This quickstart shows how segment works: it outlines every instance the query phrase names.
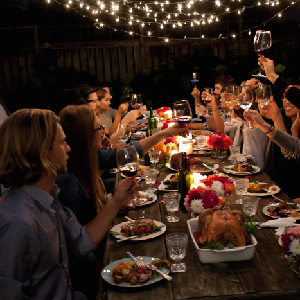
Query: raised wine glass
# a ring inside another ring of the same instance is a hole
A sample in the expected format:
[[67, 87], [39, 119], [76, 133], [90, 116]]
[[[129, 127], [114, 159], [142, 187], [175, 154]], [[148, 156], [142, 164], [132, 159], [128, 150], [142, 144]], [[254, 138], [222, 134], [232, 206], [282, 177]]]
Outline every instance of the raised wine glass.
[[199, 81], [198, 74], [196, 73], [192, 73], [192, 77], [191, 81], [195, 88], [196, 86], [197, 88], [197, 84]]
[[[238, 97], [238, 99], [240, 107], [241, 107], [246, 111], [250, 108], [254, 100], [254, 95], [253, 91], [250, 86], [246, 85], [244, 85], [240, 87], [239, 99]], [[255, 129], [250, 122], [248, 122], [248, 126], [245, 127], [244, 130]], [[247, 124], [246, 122], [245, 124]]]
[[180, 101], [176, 101], [173, 105], [173, 117], [177, 122], [180, 126], [185, 127], [191, 122], [192, 116], [191, 108], [189, 102], [186, 100], [178, 100]]
[[212, 100], [213, 92], [213, 88], [208, 87], [204, 87], [203, 92], [206, 93], [206, 98], [202, 100], [207, 104], [209, 104]]
[[127, 143], [127, 142], [131, 135], [131, 133], [130, 128], [126, 125], [128, 124], [120, 124], [119, 128], [117, 132], [117, 135], [120, 143], [121, 142]]
[[117, 148], [116, 159], [118, 169], [124, 176], [128, 177], [132, 177], [136, 175], [139, 167], [139, 156], [134, 146], [130, 145], [124, 148]]
[[[254, 39], [254, 48], [259, 57], [260, 56], [264, 55], [263, 56], [267, 53], [269, 49], [272, 45], [272, 40], [271, 33], [270, 31], [258, 30], [257, 29]], [[264, 75], [262, 75], [261, 70], [261, 66], [259, 72], [259, 73], [252, 76], [263, 77], [267, 77]]]
[[131, 104], [132, 108], [137, 109], [139, 109], [143, 104], [143, 99], [141, 94], [134, 94], [132, 95]]
[[266, 85], [261, 83], [259, 83], [257, 88], [256, 91], [256, 98], [258, 102], [258, 106], [260, 110], [261, 109], [270, 104], [270, 98], [272, 94], [272, 90], [270, 85]]
[[126, 87], [125, 87], [123, 93], [123, 98], [125, 102], [129, 105], [131, 104], [132, 96], [132, 90], [130, 88]]

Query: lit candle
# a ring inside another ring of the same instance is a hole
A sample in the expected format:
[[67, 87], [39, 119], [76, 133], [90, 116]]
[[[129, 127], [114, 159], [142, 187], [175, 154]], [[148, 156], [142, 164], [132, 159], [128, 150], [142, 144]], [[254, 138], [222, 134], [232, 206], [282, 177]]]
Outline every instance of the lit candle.
[[188, 138], [185, 138], [181, 136], [179, 136], [179, 152], [186, 152], [186, 154], [191, 154], [193, 151], [193, 142], [189, 139], [191, 139], [191, 134], [189, 134]]

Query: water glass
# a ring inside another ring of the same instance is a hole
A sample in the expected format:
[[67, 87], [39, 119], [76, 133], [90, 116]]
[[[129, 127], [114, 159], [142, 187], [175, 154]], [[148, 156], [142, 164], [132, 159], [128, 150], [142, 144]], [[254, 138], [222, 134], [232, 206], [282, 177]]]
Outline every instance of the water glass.
[[231, 153], [230, 157], [228, 158], [231, 162], [231, 159], [235, 165], [237, 162], [236, 158], [239, 153], [240, 155], [240, 145], [233, 145], [228, 149], [230, 149], [230, 153]]
[[243, 198], [243, 212], [248, 215], [251, 216], [252, 216], [256, 215], [258, 204], [258, 200], [259, 202], [260, 198], [253, 196], [248, 196]]
[[149, 156], [151, 164], [155, 164], [159, 163], [159, 158], [161, 151], [150, 150], [149, 152]]
[[242, 198], [235, 201], [235, 204], [243, 204], [243, 196], [247, 191], [247, 189], [249, 185], [249, 179], [245, 178], [241, 178], [243, 179], [238, 179], [234, 180], [234, 184], [236, 193], [237, 195], [241, 195], [242, 197]]
[[205, 136], [197, 136], [196, 139], [197, 144], [198, 148], [203, 148], [207, 147], [207, 137]]
[[186, 265], [185, 263], [181, 263], [181, 261], [186, 255], [186, 251], [188, 239], [188, 236], [185, 234], [175, 234], [177, 233], [166, 236], [166, 241], [169, 255], [172, 260], [175, 260], [175, 263], [171, 265], [171, 271], [174, 272], [186, 272]]
[[[159, 172], [155, 169], [148, 169], [143, 172], [145, 181], [146, 184], [150, 186], [155, 184], [156, 183], [156, 179], [157, 175]], [[153, 187], [150, 187], [146, 190], [151, 193], [157, 192], [156, 191], [157, 189]]]
[[179, 217], [171, 213], [173, 213], [179, 210], [179, 202], [181, 195], [180, 193], [176, 192], [168, 192], [170, 193], [165, 193], [163, 197], [164, 200], [166, 205], [166, 209], [168, 213], [167, 220], [169, 222], [177, 222], [179, 221]]

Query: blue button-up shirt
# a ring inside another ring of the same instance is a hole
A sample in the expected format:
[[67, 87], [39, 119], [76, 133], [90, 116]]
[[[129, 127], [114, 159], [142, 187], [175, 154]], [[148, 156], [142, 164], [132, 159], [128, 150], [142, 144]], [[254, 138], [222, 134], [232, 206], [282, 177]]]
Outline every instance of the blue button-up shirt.
[[59, 189], [55, 187], [51, 196], [36, 185], [26, 185], [21, 188], [7, 191], [0, 202], [0, 299], [36, 299], [40, 300], [47, 299], [85, 299], [82, 294], [73, 293], [69, 277], [68, 251], [76, 256], [85, 256], [97, 247], [91, 240], [85, 228], [80, 225], [71, 210], [63, 206], [56, 200]]

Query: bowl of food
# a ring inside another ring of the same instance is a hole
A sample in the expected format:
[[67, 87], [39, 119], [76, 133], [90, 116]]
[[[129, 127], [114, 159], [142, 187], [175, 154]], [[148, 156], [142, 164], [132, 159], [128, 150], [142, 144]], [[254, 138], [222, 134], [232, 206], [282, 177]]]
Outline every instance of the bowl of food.
[[194, 218], [187, 221], [189, 230], [199, 258], [202, 263], [214, 263], [234, 261], [238, 261], [251, 260], [256, 249], [257, 241], [253, 235], [248, 236], [240, 221], [242, 214], [240, 211], [233, 211], [221, 210], [213, 208], [214, 209], [206, 209], [200, 212], [200, 218]]

